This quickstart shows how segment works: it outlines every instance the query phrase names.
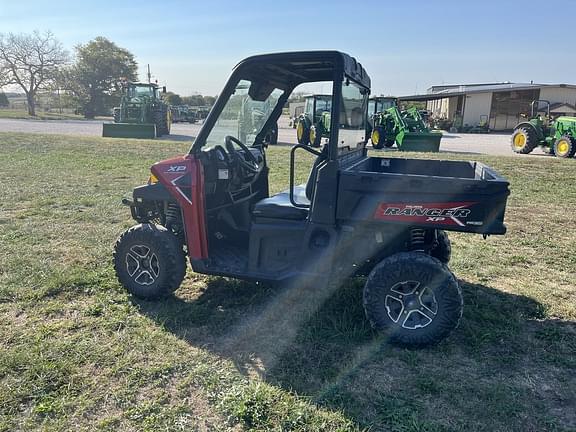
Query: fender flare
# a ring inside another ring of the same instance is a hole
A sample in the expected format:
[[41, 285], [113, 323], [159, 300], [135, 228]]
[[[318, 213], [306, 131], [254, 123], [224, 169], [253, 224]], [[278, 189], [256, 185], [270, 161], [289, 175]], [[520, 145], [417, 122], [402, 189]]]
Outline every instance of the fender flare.
[[525, 127], [529, 128], [533, 130], [536, 136], [539, 141], [543, 141], [545, 138], [541, 130], [541, 129], [536, 128], [533, 124], [527, 121], [523, 121], [525, 122], [518, 123], [515, 127], [513, 131], [513, 133], [518, 129]]

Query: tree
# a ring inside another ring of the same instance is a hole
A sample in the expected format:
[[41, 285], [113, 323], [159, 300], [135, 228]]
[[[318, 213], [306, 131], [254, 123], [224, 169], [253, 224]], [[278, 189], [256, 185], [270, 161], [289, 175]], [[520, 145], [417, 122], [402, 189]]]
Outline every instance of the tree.
[[69, 58], [68, 53], [50, 31], [43, 33], [35, 31], [31, 34], [0, 34], [0, 86], [13, 84], [21, 87], [26, 96], [29, 115], [35, 116], [35, 104], [37, 92], [54, 82], [62, 65], [66, 64]]
[[210, 106], [214, 105], [215, 101], [216, 101], [216, 97], [212, 96], [203, 96], [203, 102], [205, 106]]
[[182, 105], [182, 99], [179, 95], [172, 92], [167, 92], [164, 98], [168, 104], [173, 105]]
[[8, 107], [9, 105], [9, 101], [5, 93], [4, 92], [0, 92], [0, 107]]
[[103, 37], [97, 37], [86, 44], [75, 47], [76, 55], [76, 62], [62, 74], [62, 80], [64, 88], [76, 96], [86, 118], [93, 118], [98, 114], [103, 114], [117, 103], [121, 90], [121, 84], [122, 80], [137, 81], [137, 64], [132, 53]]
[[194, 95], [190, 96], [187, 96], [182, 98], [183, 103], [187, 105], [194, 106], [203, 106], [204, 104], [204, 100], [202, 95]]

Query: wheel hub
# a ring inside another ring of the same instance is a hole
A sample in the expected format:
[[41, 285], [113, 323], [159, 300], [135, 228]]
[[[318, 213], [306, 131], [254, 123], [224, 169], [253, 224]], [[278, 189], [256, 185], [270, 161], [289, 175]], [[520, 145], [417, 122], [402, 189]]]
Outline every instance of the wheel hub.
[[160, 270], [159, 261], [157, 256], [148, 246], [142, 245], [133, 245], [125, 257], [126, 269], [133, 281], [141, 285], [151, 285], [157, 280]]
[[562, 155], [566, 154], [568, 152], [569, 148], [569, 147], [568, 143], [564, 140], [563, 140], [559, 142], [557, 146], [557, 154]]
[[385, 305], [388, 316], [395, 323], [400, 324], [402, 328], [413, 330], [426, 327], [432, 323], [438, 311], [438, 304], [434, 295], [431, 289], [417, 281], [403, 281], [394, 285], [385, 299]]

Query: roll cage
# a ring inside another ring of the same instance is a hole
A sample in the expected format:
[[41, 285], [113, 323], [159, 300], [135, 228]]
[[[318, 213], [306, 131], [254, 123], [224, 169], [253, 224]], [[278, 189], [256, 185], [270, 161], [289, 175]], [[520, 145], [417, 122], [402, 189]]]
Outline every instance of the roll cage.
[[[224, 107], [234, 92], [239, 81], [243, 79], [258, 83], [262, 89], [275, 88], [283, 91], [276, 105], [255, 140], [256, 143], [262, 142], [267, 131], [275, 125], [292, 91], [299, 85], [304, 83], [323, 82], [329, 81], [333, 83], [332, 96], [332, 114], [339, 113], [341, 108], [342, 83], [346, 81], [353, 81], [369, 93], [370, 85], [370, 78], [360, 63], [349, 55], [336, 51], [306, 51], [269, 54], [254, 56], [245, 59], [235, 67], [222, 92], [208, 116], [190, 150], [189, 154], [197, 155], [201, 152], [210, 132], [221, 114]], [[339, 122], [332, 122], [327, 153], [327, 160], [335, 160], [339, 154], [338, 144]]]

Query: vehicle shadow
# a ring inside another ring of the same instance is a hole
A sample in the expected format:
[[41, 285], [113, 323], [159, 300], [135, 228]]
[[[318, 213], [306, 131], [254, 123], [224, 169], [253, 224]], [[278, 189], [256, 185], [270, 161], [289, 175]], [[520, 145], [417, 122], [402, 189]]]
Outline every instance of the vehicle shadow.
[[159, 138], [162, 140], [183, 141], [188, 141], [193, 142], [196, 138], [197, 137], [191, 135], [173, 134], [163, 136]]
[[[272, 384], [303, 396], [328, 409], [340, 410], [362, 427], [388, 424], [379, 409], [384, 400], [396, 405], [397, 396], [389, 396], [386, 389], [401, 378], [411, 380], [418, 370], [425, 370], [431, 386], [447, 381], [446, 371], [451, 370], [456, 381], [485, 368], [491, 371], [483, 379], [488, 387], [500, 385], [497, 377], [506, 371], [514, 371], [529, 364], [540, 365], [548, 361], [552, 351], [559, 362], [571, 358], [570, 351], [576, 347], [576, 327], [575, 323], [544, 319], [544, 307], [534, 299], [461, 280], [465, 303], [465, 312], [460, 325], [449, 338], [437, 346], [417, 351], [398, 348], [387, 343], [386, 336], [374, 332], [365, 318], [362, 303], [363, 278], [351, 279], [341, 287], [315, 286], [313, 281], [300, 285], [278, 287], [213, 277], [204, 279], [200, 277], [192, 286], [185, 284], [176, 295], [161, 302], [134, 301], [143, 314], [153, 319], [175, 335], [194, 346], [208, 350], [232, 361], [240, 372], [248, 376], [257, 376]], [[419, 384], [404, 385], [404, 391], [413, 390], [415, 399], [421, 397]]]

